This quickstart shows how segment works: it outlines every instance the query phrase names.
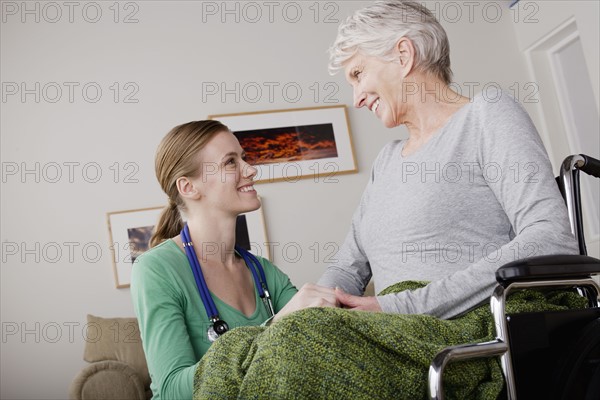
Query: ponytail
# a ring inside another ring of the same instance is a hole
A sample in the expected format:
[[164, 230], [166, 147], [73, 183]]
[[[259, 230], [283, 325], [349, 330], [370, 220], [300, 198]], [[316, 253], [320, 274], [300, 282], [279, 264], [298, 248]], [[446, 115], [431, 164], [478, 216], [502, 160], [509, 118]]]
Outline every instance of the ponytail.
[[173, 201], [169, 201], [169, 205], [163, 210], [150, 241], [150, 247], [152, 248], [166, 240], [178, 235], [183, 228], [184, 224], [177, 206]]
[[159, 145], [155, 159], [155, 168], [156, 176], [161, 187], [169, 199], [169, 204], [162, 212], [150, 241], [150, 247], [154, 247], [164, 241], [178, 235], [184, 226], [180, 211], [186, 211], [186, 206], [179, 194], [177, 187], [177, 180], [181, 177], [198, 177], [200, 166], [198, 160], [198, 153], [217, 133], [230, 130], [218, 121], [212, 120], [194, 121], [177, 126], [170, 131], [163, 139]]

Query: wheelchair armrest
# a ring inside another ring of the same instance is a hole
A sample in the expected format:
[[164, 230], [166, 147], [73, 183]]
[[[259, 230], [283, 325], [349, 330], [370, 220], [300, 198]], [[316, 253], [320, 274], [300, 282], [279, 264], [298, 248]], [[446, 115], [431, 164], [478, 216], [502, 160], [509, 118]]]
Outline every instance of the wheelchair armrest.
[[444, 369], [449, 362], [474, 358], [489, 357], [501, 355], [508, 351], [508, 346], [503, 341], [497, 340], [487, 342], [459, 345], [447, 347], [440, 351], [436, 356], [430, 365], [428, 376], [428, 388], [429, 400], [444, 400], [443, 383], [442, 377]]
[[600, 274], [600, 260], [592, 257], [580, 255], [548, 255], [528, 258], [509, 263], [499, 268], [496, 272], [496, 278], [499, 284], [506, 288], [509, 285], [514, 282], [561, 279], [579, 279], [588, 278], [594, 274]]
[[584, 162], [583, 166], [579, 166], [579, 169], [584, 172], [590, 175], [592, 175], [598, 178], [600, 178], [600, 161], [592, 157], [583, 154], [579, 155], [583, 158]]

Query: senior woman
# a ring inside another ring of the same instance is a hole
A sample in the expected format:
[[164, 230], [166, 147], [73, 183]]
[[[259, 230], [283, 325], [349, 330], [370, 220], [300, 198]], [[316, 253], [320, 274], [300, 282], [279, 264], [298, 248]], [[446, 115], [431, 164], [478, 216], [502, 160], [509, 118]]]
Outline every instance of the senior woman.
[[566, 208], [555, 183], [550, 162], [532, 121], [520, 105], [506, 93], [496, 90], [481, 93], [469, 99], [452, 90], [449, 45], [445, 31], [425, 7], [416, 3], [397, 1], [383, 1], [359, 11], [342, 25], [331, 51], [330, 71], [344, 70], [346, 78], [353, 88], [355, 108], [366, 107], [388, 128], [406, 125], [409, 139], [388, 143], [375, 160], [369, 182], [353, 219], [351, 230], [338, 255], [339, 262], [329, 268], [318, 283], [325, 286], [338, 287], [353, 295], [361, 295], [372, 274], [376, 291], [402, 280], [423, 280], [432, 282], [422, 289], [383, 296], [358, 298], [338, 291], [338, 300], [352, 309], [410, 314], [427, 314], [443, 318], [453, 317], [487, 300], [492, 292], [497, 268], [517, 258], [555, 253], [578, 254], [577, 245], [569, 230]]
[[[407, 125], [409, 139], [390, 143], [379, 154], [345, 242], [338, 254], [338, 262], [328, 269], [318, 284], [336, 288], [336, 298], [345, 308], [308, 308], [288, 315], [267, 328], [244, 328], [233, 330], [215, 342], [195, 372], [195, 398], [289, 398], [414, 399], [426, 397], [427, 368], [437, 352], [448, 345], [492, 339], [493, 327], [488, 305], [475, 306], [488, 299], [495, 282], [494, 273], [499, 266], [514, 259], [534, 255], [577, 252], [577, 244], [569, 232], [566, 211], [552, 175], [550, 163], [534, 127], [524, 110], [510, 97], [499, 91], [480, 94], [469, 100], [450, 89], [451, 76], [448, 39], [441, 25], [424, 6], [412, 2], [382, 1], [357, 12], [340, 26], [338, 38], [331, 50], [331, 70], [343, 69], [354, 90], [355, 107], [366, 107], [389, 128]], [[497, 360], [490, 359], [451, 365], [444, 377], [447, 398], [496, 398], [502, 391], [503, 381]], [[526, 294], [529, 311], [548, 306], [548, 298]], [[377, 290], [385, 289], [376, 297], [360, 297], [372, 276]], [[515, 301], [507, 307], [513, 313], [525, 302]]]

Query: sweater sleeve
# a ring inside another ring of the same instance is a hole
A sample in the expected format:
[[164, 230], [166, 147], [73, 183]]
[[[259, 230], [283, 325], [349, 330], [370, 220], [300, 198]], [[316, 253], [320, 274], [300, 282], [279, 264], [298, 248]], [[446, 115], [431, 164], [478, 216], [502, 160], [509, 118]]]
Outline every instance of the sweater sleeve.
[[411, 314], [428, 314], [443, 318], [449, 318], [462, 313], [488, 300], [496, 284], [495, 273], [499, 267], [514, 260], [533, 256], [557, 254], [578, 254], [577, 244], [569, 229], [566, 207], [557, 187], [549, 160], [543, 145], [531, 120], [523, 108], [505, 93], [497, 103], [484, 105], [487, 109], [483, 114], [479, 133], [478, 152], [479, 162], [485, 181], [502, 207], [513, 229], [509, 233], [510, 241], [502, 246], [489, 246], [489, 253], [465, 268], [445, 278], [433, 282], [421, 289], [377, 297], [384, 312]]
[[170, 268], [159, 259], [149, 254], [140, 256], [133, 269], [131, 287], [131, 293], [135, 311], [138, 318], [143, 346], [146, 357], [151, 378], [159, 393], [153, 393], [155, 399], [192, 399], [193, 379], [196, 366], [196, 360], [184, 319], [184, 305], [185, 299], [175, 287], [165, 272]]
[[334, 288], [338, 287], [348, 293], [355, 295], [362, 295], [372, 276], [372, 272], [370, 264], [361, 242], [361, 226], [363, 217], [365, 212], [368, 208], [370, 197], [371, 188], [375, 179], [376, 171], [378, 165], [386, 149], [385, 147], [379, 154], [372, 167], [369, 180], [361, 198], [360, 203], [352, 218], [350, 230], [345, 239], [336, 256], [336, 262], [328, 267], [325, 272], [319, 280], [317, 284], [322, 286]]

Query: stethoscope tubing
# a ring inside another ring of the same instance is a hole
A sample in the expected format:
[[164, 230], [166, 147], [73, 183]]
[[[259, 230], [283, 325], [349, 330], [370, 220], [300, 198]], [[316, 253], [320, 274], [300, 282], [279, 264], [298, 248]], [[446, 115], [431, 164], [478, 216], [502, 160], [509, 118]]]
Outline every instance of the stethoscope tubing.
[[207, 314], [211, 320], [218, 316], [216, 306], [209, 292], [193, 246], [189, 232], [189, 228], [187, 224], [185, 224], [184, 228], [181, 232], [182, 238], [184, 242], [184, 248], [188, 257], [197, 287], [198, 287], [201, 298]]
[[[213, 321], [219, 319], [218, 311], [206, 284], [199, 262], [192, 243], [187, 222], [181, 232], [182, 240], [184, 244], [184, 248], [189, 261], [200, 296], [208, 316]], [[274, 312], [268, 293], [265, 273], [257, 258], [245, 249], [235, 246], [235, 250], [239, 253], [250, 270], [260, 297], [268, 306], [268, 311], [274, 316]]]
[[[266, 278], [264, 274], [264, 270], [260, 266], [260, 264], [256, 258], [252, 254], [236, 245], [236, 250], [240, 253], [246, 264], [250, 269], [257, 287], [259, 294], [261, 298], [265, 297], [263, 283], [267, 284], [266, 283]], [[260, 273], [261, 277], [258, 276], [256, 270]]]

